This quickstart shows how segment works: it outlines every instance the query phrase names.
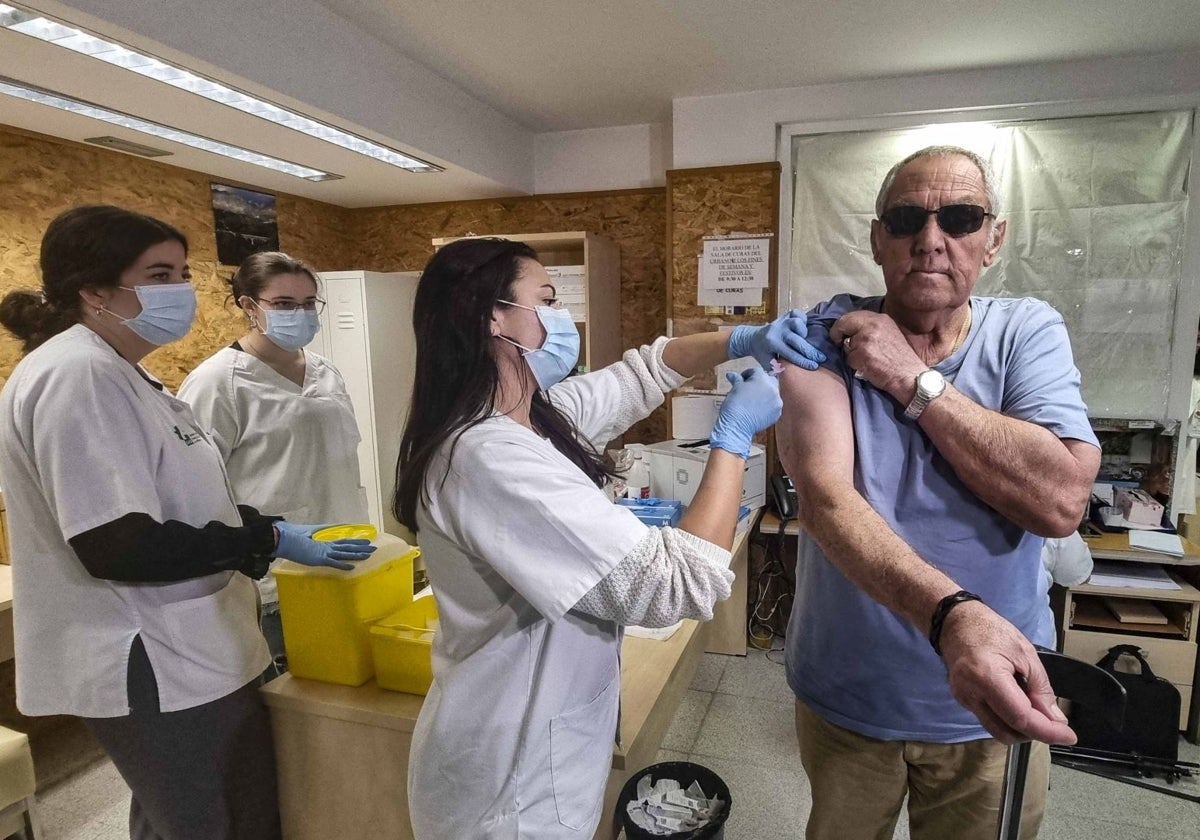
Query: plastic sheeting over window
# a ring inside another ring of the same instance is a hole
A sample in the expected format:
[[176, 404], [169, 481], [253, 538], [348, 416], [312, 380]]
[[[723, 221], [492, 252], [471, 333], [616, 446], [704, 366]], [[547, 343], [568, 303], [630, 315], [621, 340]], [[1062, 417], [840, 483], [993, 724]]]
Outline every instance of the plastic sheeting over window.
[[1192, 144], [1192, 112], [1178, 111], [1017, 122], [940, 125], [912, 129], [795, 136], [792, 140], [794, 197], [790, 279], [793, 305], [810, 306], [837, 293], [883, 294], [883, 278], [870, 253], [869, 232], [877, 190], [892, 165], [917, 149], [936, 144], [960, 145], [988, 158], [996, 174], [1001, 217], [1008, 220], [1007, 239], [996, 262], [980, 278], [975, 294], [1011, 297], [1033, 296], [1053, 304], [1066, 318], [1090, 413], [1093, 417], [1160, 418], [1166, 417], [1171, 353], [1171, 333], [1182, 269], [1187, 178]]

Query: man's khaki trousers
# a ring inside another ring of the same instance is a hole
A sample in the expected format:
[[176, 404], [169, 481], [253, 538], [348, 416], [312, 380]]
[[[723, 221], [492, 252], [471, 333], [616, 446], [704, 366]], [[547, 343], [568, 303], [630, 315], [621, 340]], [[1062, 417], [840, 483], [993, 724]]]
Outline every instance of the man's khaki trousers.
[[[1007, 746], [991, 739], [951, 744], [876, 740], [833, 725], [797, 700], [796, 726], [802, 763], [812, 787], [813, 808], [806, 829], [806, 840], [891, 840], [907, 793], [911, 840], [996, 840]], [[1044, 815], [1049, 778], [1050, 754], [1046, 744], [1035, 743], [1031, 754], [1021, 821], [1021, 840], [1035, 840]]]

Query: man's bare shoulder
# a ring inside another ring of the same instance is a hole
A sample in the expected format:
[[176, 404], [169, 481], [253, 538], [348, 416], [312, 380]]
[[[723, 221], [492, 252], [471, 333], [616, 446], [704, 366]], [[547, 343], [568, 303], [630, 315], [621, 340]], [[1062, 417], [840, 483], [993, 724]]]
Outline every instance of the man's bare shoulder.
[[823, 366], [811, 372], [788, 364], [779, 376], [784, 418], [794, 421], [802, 420], [806, 425], [818, 422], [848, 423], [850, 418], [850, 405], [848, 389], [844, 380], [838, 373]]

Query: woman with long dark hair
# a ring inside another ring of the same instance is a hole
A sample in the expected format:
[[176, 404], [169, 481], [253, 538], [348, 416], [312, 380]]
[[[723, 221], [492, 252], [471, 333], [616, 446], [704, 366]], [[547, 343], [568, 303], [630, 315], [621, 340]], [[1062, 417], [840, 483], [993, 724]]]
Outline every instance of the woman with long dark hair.
[[419, 283], [414, 310], [417, 356], [412, 407], [401, 445], [395, 511], [400, 522], [417, 532], [439, 609], [440, 625], [433, 647], [434, 682], [419, 715], [409, 761], [409, 802], [415, 835], [421, 839], [591, 837], [599, 818], [617, 722], [621, 625], [667, 626], [684, 617], [711, 619], [713, 604], [730, 593], [729, 561], [744, 468], [752, 436], [777, 420], [781, 406], [776, 381], [760, 367], [736, 377], [711, 434], [712, 449], [701, 486], [677, 528], [648, 528], [601, 490], [610, 473], [599, 453], [602, 445], [648, 414], [685, 380], [732, 357], [752, 355], [766, 367], [776, 355], [812, 369], [822, 357], [805, 342], [805, 318], [794, 312], [770, 325], [658, 341], [626, 353], [620, 363], [563, 381], [577, 363], [579, 336], [568, 312], [556, 307], [555, 289], [533, 250], [520, 242], [474, 238], [447, 245], [430, 260]]
[[156, 219], [113, 206], [83, 206], [64, 212], [51, 222], [40, 245], [41, 291], [11, 291], [0, 303], [0, 322], [23, 342], [25, 354], [0, 394], [0, 461], [13, 555], [14, 613], [18, 708], [27, 715], [73, 714], [82, 717], [131, 788], [130, 836], [136, 840], [271, 840], [280, 836], [273, 744], [257, 684], [269, 657], [256, 617], [254, 578], [264, 574], [271, 557], [281, 556], [310, 565], [334, 565], [368, 556], [372, 548], [350, 541], [319, 543], [310, 539], [311, 526], [293, 525], [234, 504], [220, 455], [191, 412], [138, 364], [153, 349], [184, 337], [197, 310], [183, 233]]

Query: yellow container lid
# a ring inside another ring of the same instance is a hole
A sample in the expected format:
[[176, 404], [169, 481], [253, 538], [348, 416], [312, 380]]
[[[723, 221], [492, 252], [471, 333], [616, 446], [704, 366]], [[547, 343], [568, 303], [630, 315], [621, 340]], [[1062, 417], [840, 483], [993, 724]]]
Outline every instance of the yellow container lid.
[[[407, 641], [429, 644], [432, 639], [420, 637], [426, 634], [432, 635], [437, 633], [440, 628], [437, 605], [431, 594], [418, 598], [394, 612], [372, 623], [369, 631], [372, 635]], [[431, 621], [435, 626], [428, 626]]]
[[308, 566], [287, 560], [272, 566], [270, 573], [278, 579], [283, 577], [332, 578], [342, 579], [355, 578], [372, 573], [384, 566], [398, 561], [411, 563], [420, 553], [419, 549], [388, 533], [377, 535], [373, 542], [377, 549], [370, 557], [353, 563], [354, 568], [350, 570], [341, 570], [328, 566]]
[[363, 524], [341, 524], [328, 527], [315, 532], [311, 538], [317, 541], [331, 541], [342, 539], [359, 538], [373, 541], [378, 535], [377, 529], [369, 523]]

